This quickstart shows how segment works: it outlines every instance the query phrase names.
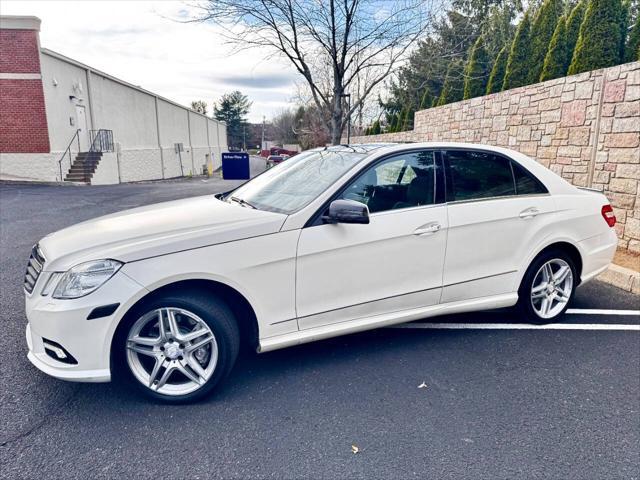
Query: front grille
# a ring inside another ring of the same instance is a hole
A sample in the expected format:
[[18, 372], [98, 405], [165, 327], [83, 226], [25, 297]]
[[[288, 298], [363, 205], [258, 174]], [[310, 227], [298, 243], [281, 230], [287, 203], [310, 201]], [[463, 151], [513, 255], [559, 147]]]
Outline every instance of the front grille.
[[45, 260], [37, 244], [32, 249], [28, 264], [26, 270], [24, 282], [24, 288], [28, 293], [32, 293], [39, 276], [42, 271]]

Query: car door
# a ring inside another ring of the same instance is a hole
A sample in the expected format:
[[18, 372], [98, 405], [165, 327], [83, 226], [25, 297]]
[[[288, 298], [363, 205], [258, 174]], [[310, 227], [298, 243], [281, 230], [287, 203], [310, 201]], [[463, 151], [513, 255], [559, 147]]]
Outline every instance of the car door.
[[[296, 277], [296, 304], [299, 328], [305, 329], [412, 308], [437, 304], [440, 298], [447, 229], [447, 216], [441, 183], [436, 181], [436, 154], [432, 151], [421, 150], [394, 155], [368, 166], [334, 198], [356, 200], [367, 204], [370, 214], [370, 224], [324, 224], [319, 221], [302, 229], [298, 243]], [[443, 199], [437, 203], [438, 195]]]
[[516, 291], [517, 272], [521, 262], [528, 254], [538, 232], [555, 210], [555, 205], [543, 184], [514, 160], [493, 152], [456, 149], [444, 151], [449, 225], [448, 240], [444, 271], [442, 302], [444, 303], [509, 293]]

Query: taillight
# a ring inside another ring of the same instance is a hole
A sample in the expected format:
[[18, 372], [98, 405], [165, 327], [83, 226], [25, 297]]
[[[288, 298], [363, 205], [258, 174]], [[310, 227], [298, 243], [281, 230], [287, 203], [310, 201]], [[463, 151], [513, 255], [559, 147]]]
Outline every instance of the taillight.
[[608, 225], [610, 227], [614, 227], [616, 223], [616, 218], [613, 209], [610, 205], [604, 205], [601, 210], [601, 213], [604, 219]]

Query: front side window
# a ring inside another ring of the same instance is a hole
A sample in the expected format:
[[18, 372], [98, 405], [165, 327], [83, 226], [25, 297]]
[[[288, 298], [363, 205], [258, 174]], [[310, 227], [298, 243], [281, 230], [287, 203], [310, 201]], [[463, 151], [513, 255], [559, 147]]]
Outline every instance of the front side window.
[[509, 159], [486, 152], [466, 151], [447, 151], [447, 157], [450, 168], [450, 174], [447, 189], [449, 201], [461, 201], [512, 195], [516, 194], [514, 180]]
[[290, 214], [308, 205], [345, 173], [366, 157], [366, 153], [343, 149], [324, 149], [305, 152], [297, 155], [281, 163], [238, 188], [227, 197], [226, 201], [230, 202], [237, 201], [255, 208], [280, 213]]
[[410, 152], [394, 156], [368, 168], [362, 173], [345, 189], [340, 198], [358, 201], [367, 205], [371, 213], [433, 204], [435, 192], [434, 165], [434, 153], [430, 151], [422, 151], [420, 152]]

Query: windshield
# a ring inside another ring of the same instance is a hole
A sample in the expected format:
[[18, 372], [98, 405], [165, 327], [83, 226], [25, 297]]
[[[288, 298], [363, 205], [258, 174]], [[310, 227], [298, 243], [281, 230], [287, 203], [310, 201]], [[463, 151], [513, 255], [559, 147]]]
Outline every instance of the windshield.
[[226, 200], [230, 202], [234, 201], [253, 208], [281, 213], [290, 214], [304, 207], [316, 198], [333, 183], [366, 156], [366, 153], [342, 150], [313, 150], [299, 154], [279, 164], [233, 191]]

